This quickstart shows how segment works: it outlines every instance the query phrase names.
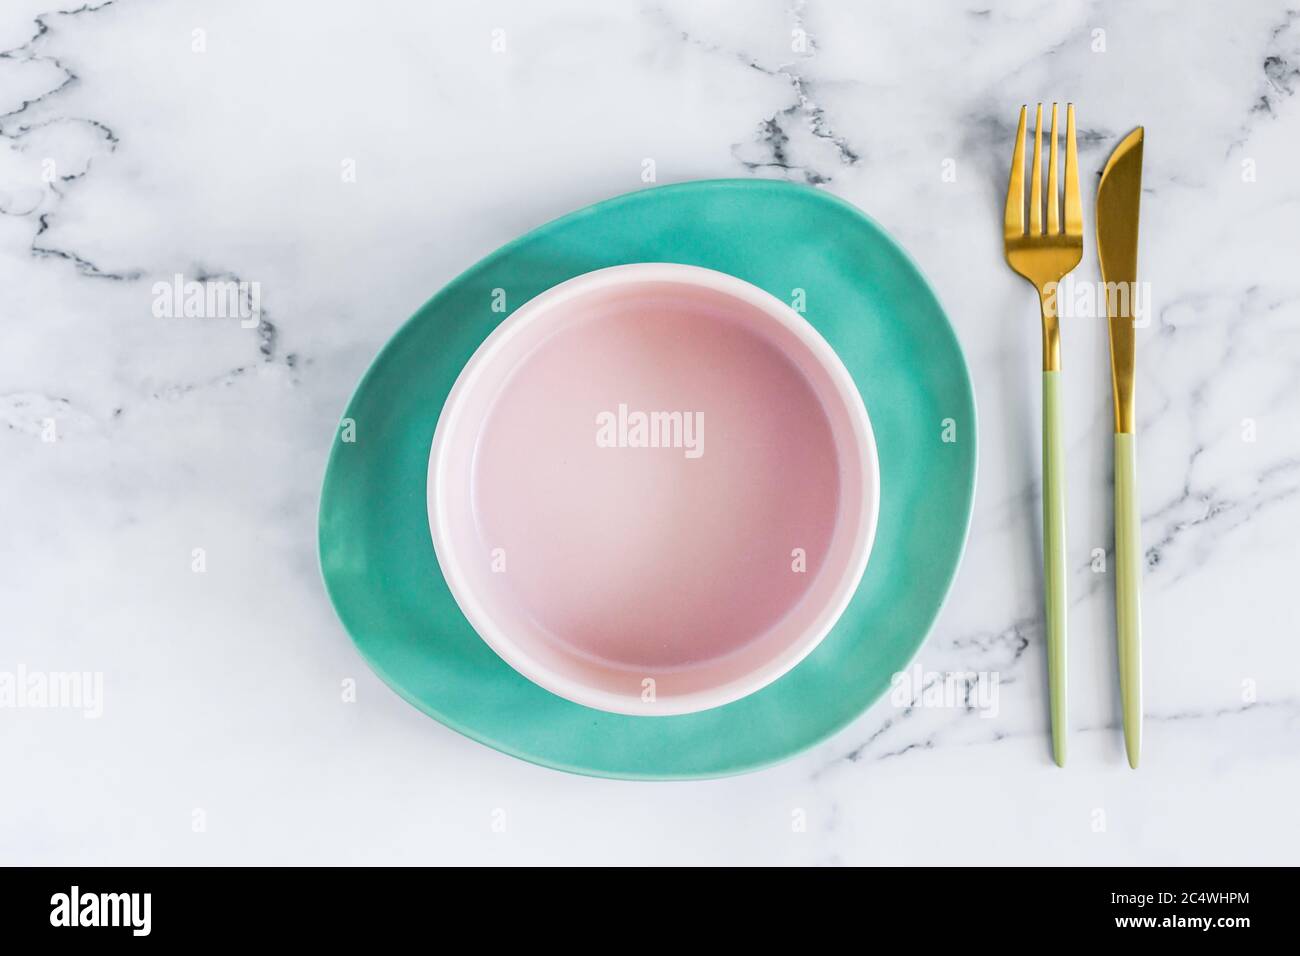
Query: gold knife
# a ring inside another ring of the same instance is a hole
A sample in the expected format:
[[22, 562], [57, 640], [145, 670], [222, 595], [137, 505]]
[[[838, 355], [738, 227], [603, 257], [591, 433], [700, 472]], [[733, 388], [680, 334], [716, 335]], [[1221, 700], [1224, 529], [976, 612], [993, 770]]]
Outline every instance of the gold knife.
[[1142, 709], [1140, 618], [1141, 544], [1136, 471], [1134, 392], [1135, 345], [1135, 305], [1138, 301], [1137, 252], [1144, 130], [1140, 126], [1122, 140], [1105, 165], [1098, 191], [1096, 220], [1099, 258], [1108, 312], [1115, 420], [1114, 442], [1117, 641], [1125, 748], [1130, 766], [1137, 769], [1141, 749]]

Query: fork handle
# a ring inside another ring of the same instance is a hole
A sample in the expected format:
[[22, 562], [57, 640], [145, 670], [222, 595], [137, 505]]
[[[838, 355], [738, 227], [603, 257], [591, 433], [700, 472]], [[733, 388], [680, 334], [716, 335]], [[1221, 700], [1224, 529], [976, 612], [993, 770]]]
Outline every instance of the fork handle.
[[1043, 373], [1042, 417], [1043, 421], [1043, 545], [1047, 655], [1053, 756], [1058, 766], [1065, 765], [1067, 729], [1066, 630], [1066, 566], [1064, 453], [1059, 416], [1059, 370], [1048, 370]]
[[1135, 434], [1116, 432], [1114, 445], [1115, 503], [1117, 644], [1124, 736], [1128, 762], [1132, 768], [1137, 769], [1141, 749], [1142, 715], [1140, 628], [1140, 592], [1141, 570], [1140, 516], [1138, 508]]

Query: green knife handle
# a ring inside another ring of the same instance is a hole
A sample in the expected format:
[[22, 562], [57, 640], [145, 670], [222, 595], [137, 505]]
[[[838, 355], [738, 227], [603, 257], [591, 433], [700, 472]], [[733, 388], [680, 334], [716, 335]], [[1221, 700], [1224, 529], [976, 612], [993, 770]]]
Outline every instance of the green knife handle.
[[1059, 411], [1059, 370], [1043, 372], [1043, 540], [1047, 654], [1053, 755], [1058, 767], [1065, 764], [1067, 729], [1066, 630], [1066, 571], [1064, 451]]
[[1117, 642], [1124, 735], [1128, 760], [1132, 768], [1137, 769], [1140, 754], [1142, 726], [1141, 650], [1140, 645], [1140, 593], [1141, 569], [1140, 516], [1138, 506], [1135, 437], [1133, 433], [1115, 433], [1115, 501]]

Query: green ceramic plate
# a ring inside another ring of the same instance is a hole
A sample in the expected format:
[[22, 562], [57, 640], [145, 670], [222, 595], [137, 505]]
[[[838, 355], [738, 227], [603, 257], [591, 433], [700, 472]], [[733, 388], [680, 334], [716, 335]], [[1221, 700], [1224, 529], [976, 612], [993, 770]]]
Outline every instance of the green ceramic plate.
[[[788, 758], [840, 730], [877, 699], [920, 647], [942, 604], [964, 548], [973, 501], [976, 455], [976, 423], [972, 388], [958, 342], [935, 296], [911, 260], [880, 227], [844, 201], [808, 187], [763, 180], [718, 180], [649, 189], [599, 203], [540, 227], [483, 259], [439, 292], [385, 345], [353, 395], [329, 458], [320, 507], [319, 545], [323, 576], [335, 609], [366, 661], [398, 693], [439, 722], [506, 753], [554, 768], [591, 775], [647, 779], [698, 778], [750, 771]], [[426, 514], [427, 464], [440, 409], [464, 363], [508, 312], [492, 310], [503, 290], [508, 311], [568, 278], [606, 266], [648, 261], [688, 263], [736, 275], [789, 302], [802, 295], [808, 319], [838, 352], [862, 392], [879, 448], [882, 494], [876, 540], [863, 581], [837, 626], [806, 660], [768, 688], [727, 706], [681, 717], [643, 718], [605, 714], [552, 695], [513, 671], [476, 635], [451, 596], [434, 555]]]

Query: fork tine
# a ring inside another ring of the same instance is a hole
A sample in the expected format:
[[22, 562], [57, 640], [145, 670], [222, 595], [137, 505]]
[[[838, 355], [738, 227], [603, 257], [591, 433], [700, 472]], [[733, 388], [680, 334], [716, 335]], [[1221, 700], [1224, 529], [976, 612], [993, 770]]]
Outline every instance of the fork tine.
[[1073, 104], [1067, 104], [1067, 136], [1065, 169], [1064, 233], [1073, 237], [1081, 237], [1083, 232], [1083, 220], [1078, 175], [1075, 111]]
[[1042, 231], [1042, 211], [1043, 207], [1042, 190], [1041, 159], [1042, 135], [1042, 103], [1037, 106], [1032, 170], [1029, 229], [1030, 235], [1040, 235]]
[[1054, 101], [1051, 112], [1051, 124], [1047, 200], [1047, 234], [1054, 235], [1060, 233], [1060, 196], [1058, 182], [1058, 106]]
[[1019, 236], [1025, 233], [1024, 210], [1025, 201], [1024, 184], [1025, 152], [1025, 140], [1027, 107], [1022, 105], [1014, 148], [1006, 204], [1004, 222], [1004, 235], [1009, 236]]

